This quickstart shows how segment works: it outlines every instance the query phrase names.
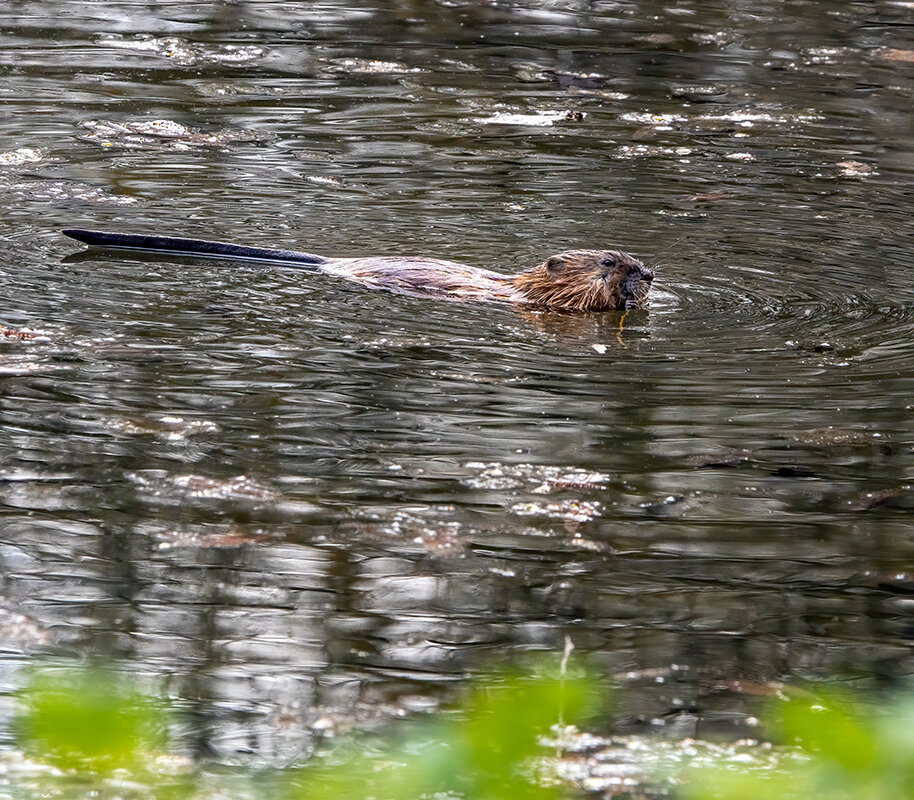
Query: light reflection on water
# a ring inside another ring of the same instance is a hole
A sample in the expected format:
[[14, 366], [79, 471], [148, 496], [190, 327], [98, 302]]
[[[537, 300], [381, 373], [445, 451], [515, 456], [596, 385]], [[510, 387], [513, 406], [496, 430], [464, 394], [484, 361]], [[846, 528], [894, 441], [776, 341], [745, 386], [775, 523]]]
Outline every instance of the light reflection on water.
[[[719, 687], [734, 679], [795, 681], [839, 674], [866, 686], [912, 673], [906, 608], [910, 579], [912, 335], [909, 96], [907, 27], [877, 23], [847, 4], [750, 5], [388, 3], [82, 4], [32, 0], [4, 13], [5, 88], [0, 171], [2, 327], [39, 332], [35, 339], [0, 336], [0, 501], [5, 687], [36, 648], [114, 656], [136, 671], [168, 676], [170, 690], [196, 715], [200, 748], [267, 761], [293, 758], [326, 731], [427, 707], [476, 666], [513, 651], [560, 648], [567, 634], [610, 675], [669, 669], [669, 681], [630, 680], [620, 717], [630, 728], [741, 732], [752, 700]], [[567, 247], [619, 245], [657, 266], [657, 288], [646, 312], [576, 316], [421, 302], [298, 272], [74, 251], [58, 230], [69, 225], [192, 235], [336, 254], [431, 254], [511, 272]]]

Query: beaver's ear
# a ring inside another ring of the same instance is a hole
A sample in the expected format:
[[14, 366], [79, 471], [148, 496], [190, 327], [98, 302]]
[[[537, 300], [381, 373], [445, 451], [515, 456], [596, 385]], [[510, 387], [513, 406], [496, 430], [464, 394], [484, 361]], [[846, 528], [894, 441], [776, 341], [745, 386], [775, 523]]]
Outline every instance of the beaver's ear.
[[564, 258], [561, 256], [555, 255], [548, 258], [545, 264], [547, 271], [554, 273], [558, 273], [564, 265]]

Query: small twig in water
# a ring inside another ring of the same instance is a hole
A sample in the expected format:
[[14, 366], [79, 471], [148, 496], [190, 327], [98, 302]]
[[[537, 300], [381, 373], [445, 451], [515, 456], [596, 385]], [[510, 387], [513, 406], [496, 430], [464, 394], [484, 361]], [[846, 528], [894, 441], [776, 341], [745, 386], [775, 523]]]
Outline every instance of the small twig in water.
[[[569, 661], [574, 648], [571, 637], [566, 635], [564, 645], [563, 655], [560, 664], [560, 678], [561, 696], [564, 697], [565, 683]], [[555, 727], [556, 733], [556, 757], [561, 758], [564, 752], [563, 743], [563, 738], [565, 733], [564, 712], [564, 708], [561, 706], [557, 723]]]

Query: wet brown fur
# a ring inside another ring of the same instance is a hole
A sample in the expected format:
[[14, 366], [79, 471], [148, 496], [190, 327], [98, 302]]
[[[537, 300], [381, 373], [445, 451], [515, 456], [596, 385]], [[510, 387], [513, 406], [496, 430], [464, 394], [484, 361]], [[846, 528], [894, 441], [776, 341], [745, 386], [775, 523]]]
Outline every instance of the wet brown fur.
[[430, 259], [388, 257], [332, 260], [321, 267], [324, 271], [342, 276], [371, 287], [409, 295], [469, 301], [508, 302], [527, 306], [577, 312], [603, 312], [637, 307], [643, 304], [649, 292], [653, 273], [639, 261], [620, 251], [572, 250], [552, 256], [537, 266], [513, 275], [504, 275], [454, 262]]
[[602, 312], [640, 306], [646, 300], [654, 274], [639, 261], [620, 251], [601, 251], [573, 250], [551, 257], [535, 267], [512, 277], [513, 286], [523, 295], [525, 303], [546, 307], [573, 311]]

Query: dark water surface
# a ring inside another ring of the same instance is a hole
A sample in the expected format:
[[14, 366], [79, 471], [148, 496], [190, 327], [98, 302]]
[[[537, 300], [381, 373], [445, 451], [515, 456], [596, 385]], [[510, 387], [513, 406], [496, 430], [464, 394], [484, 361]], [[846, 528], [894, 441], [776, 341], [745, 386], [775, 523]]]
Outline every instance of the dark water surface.
[[[840, 677], [867, 688], [914, 673], [914, 429], [914, 220], [914, 4], [907, 2], [503, 2], [372, 0], [365, 2], [98, 2], [7, 0], [0, 12], [0, 324], [38, 337], [0, 336], [0, 571], [3, 688], [13, 689], [36, 650], [105, 656], [141, 674], [160, 675], [195, 720], [200, 751], [270, 763], [302, 755], [327, 728], [431, 707], [474, 670], [507, 653], [562, 648], [566, 635], [606, 673], [630, 684], [619, 708], [626, 729], [740, 736], [764, 682]], [[59, 235], [64, 226], [181, 234], [339, 255], [425, 254], [513, 272], [563, 248], [621, 246], [656, 266], [656, 288], [647, 311], [575, 317], [407, 299], [296, 271], [90, 252]]]

